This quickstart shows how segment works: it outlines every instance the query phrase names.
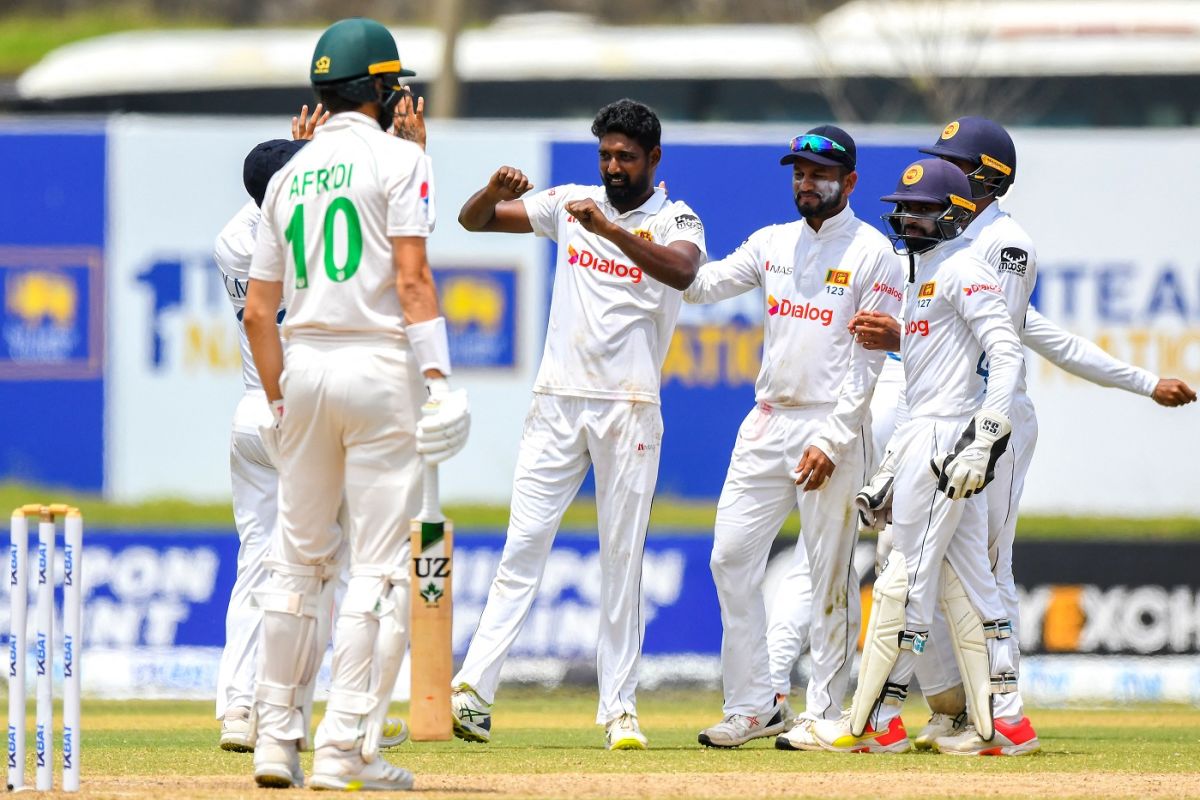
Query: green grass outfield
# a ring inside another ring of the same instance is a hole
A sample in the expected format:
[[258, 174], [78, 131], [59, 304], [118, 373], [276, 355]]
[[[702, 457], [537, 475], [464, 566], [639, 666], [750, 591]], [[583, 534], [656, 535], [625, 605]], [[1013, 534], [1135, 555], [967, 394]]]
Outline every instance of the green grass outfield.
[[[87, 525], [136, 528], [159, 527], [234, 527], [229, 503], [200, 504], [168, 499], [131, 504], [110, 503], [97, 496], [8, 482], [0, 484], [0, 507], [13, 508], [31, 502], [65, 502], [82, 508]], [[1182, 517], [1136, 519], [1022, 515], [1018, 530], [1023, 539], [1113, 539], [1200, 540], [1200, 518]], [[651, 514], [651, 530], [701, 534], [711, 533], [717, 501], [699, 502], [657, 498]], [[504, 530], [508, 520], [508, 507], [477, 505], [448, 505], [446, 512], [460, 530]], [[570, 505], [562, 527], [568, 530], [594, 530], [597, 523], [595, 504], [588, 500], [580, 500]], [[782, 530], [793, 536], [799, 528], [799, 517], [792, 513]]]
[[[1158, 707], [1129, 710], [1035, 710], [1031, 713], [1044, 744], [1042, 753], [1023, 758], [967, 759], [924, 753], [878, 756], [783, 752], [764, 739], [735, 750], [709, 750], [696, 745], [696, 732], [719, 717], [720, 699], [715, 693], [643, 692], [639, 704], [642, 725], [652, 744], [647, 752], [606, 752], [601, 729], [593, 724], [596, 703], [592, 692], [561, 690], [549, 693], [525, 689], [502, 692], [495, 712], [493, 742], [485, 746], [460, 742], [410, 743], [388, 753], [389, 759], [417, 773], [416, 797], [542, 798], [809, 797], [949, 798], [996, 797], [1200, 797], [1200, 708]], [[252, 786], [251, 756], [221, 752], [216, 746], [218, 727], [208, 702], [90, 701], [84, 704], [82, 757], [84, 797], [258, 798], [276, 796]], [[924, 719], [923, 709], [911, 705], [904, 717], [913, 735]]]

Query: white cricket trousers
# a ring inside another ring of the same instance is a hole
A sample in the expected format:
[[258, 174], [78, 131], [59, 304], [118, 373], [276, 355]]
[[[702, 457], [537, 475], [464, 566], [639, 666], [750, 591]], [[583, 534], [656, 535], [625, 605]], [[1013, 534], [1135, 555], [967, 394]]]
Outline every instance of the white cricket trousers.
[[[328, 337], [294, 338], [288, 342], [282, 384], [286, 411], [281, 429], [279, 518], [281, 530], [271, 549], [271, 561], [287, 567], [324, 567], [333, 574], [344, 536], [334, 524], [345, 497], [350, 578], [345, 602], [337, 610], [330, 706], [351, 695], [390, 696], [393, 687], [372, 685], [379, 621], [344, 612], [350, 604], [371, 606], [368, 592], [401, 606], [395, 615], [408, 625], [409, 522], [418, 510], [421, 485], [421, 460], [416, 451], [415, 430], [425, 392], [416, 361], [406, 343], [337, 334]], [[317, 735], [317, 743], [353, 744], [363, 731], [358, 730], [361, 714], [327, 711]], [[281, 739], [298, 739], [299, 713], [280, 719], [271, 706], [271, 720], [260, 714], [259, 731]], [[286, 685], [296, 672], [288, 666], [274, 681]], [[275, 669], [270, 653], [261, 653], [260, 660], [266, 669]], [[407, 628], [398, 649], [407, 645]]]
[[248, 391], [240, 400], [234, 415], [230, 449], [230, 465], [233, 515], [239, 540], [236, 577], [226, 615], [226, 639], [219, 666], [216, 702], [216, 718], [222, 718], [228, 708], [249, 707], [253, 704], [255, 679], [255, 657], [262, 616], [252, 602], [252, 592], [263, 584], [267, 576], [265, 561], [268, 546], [276, 524], [278, 474], [262, 446], [258, 426], [269, 424], [272, 416], [263, 391]]
[[[1020, 608], [1013, 569], [1013, 550], [1020, 502], [1027, 473], [1035, 450], [1038, 428], [1035, 409], [1027, 394], [1023, 393], [1014, 398], [1012, 423], [1013, 429], [1009, 447], [997, 462], [994, 479], [985, 489], [987, 512], [988, 555], [1006, 617], [1012, 622], [1013, 637], [1011, 643], [1014, 666], [1019, 667]], [[950, 645], [945, 621], [939, 605], [935, 610], [934, 635], [930, 640], [925, 652], [917, 662], [916, 676], [925, 696], [938, 694], [961, 684], [962, 680]], [[996, 717], [1010, 722], [1018, 721], [1024, 714], [1020, 691], [997, 697]]]
[[576, 495], [589, 467], [594, 465], [601, 563], [601, 598], [596, 662], [599, 687], [598, 723], [603, 724], [624, 713], [635, 714], [637, 672], [645, 626], [641, 587], [643, 554], [648, 520], [658, 472], [663, 428], [659, 404], [595, 399], [535, 393], [524, 426], [514, 480], [509, 527], [501, 559], [474, 636], [454, 684], [468, 683], [485, 702], [494, 702], [502, 665], [533, 604], [555, 536], [564, 513]]
[[[259, 428], [273, 422], [264, 391], [245, 392], [235, 411], [231, 440], [230, 457], [233, 515], [240, 542], [236, 576], [226, 613], [226, 638], [219, 665], [216, 701], [216, 718], [221, 719], [228, 708], [253, 706], [257, 652], [263, 612], [253, 602], [253, 592], [264, 585], [269, 572], [266, 561], [272, 539], [278, 536], [278, 473], [262, 445]], [[325, 654], [332, 631], [332, 621], [323, 617], [319, 620], [318, 653]], [[344, 593], [347, 575], [342, 569], [334, 589], [335, 604]], [[343, 564], [346, 555], [343, 548], [336, 560]], [[305, 703], [311, 706], [311, 692], [311, 688]]]
[[768, 657], [766, 613], [762, 589], [770, 547], [789, 513], [799, 505], [802, 531], [796, 547], [804, 547], [811, 569], [813, 617], [811, 628], [812, 675], [808, 687], [805, 715], [814, 718], [839, 718], [859, 629], [859, 593], [851, 562], [857, 536], [852, 498], [865, 481], [868, 442], [861, 434], [836, 465], [832, 475], [821, 489], [806, 492], [796, 485], [793, 473], [804, 451], [820, 433], [834, 404], [782, 409], [760, 403], [747, 416], [740, 427], [717, 509], [711, 566], [720, 604], [723, 629], [722, 668], [725, 714], [758, 715], [770, 710], [775, 702]]
[[[893, 549], [889, 558], [905, 558], [909, 589], [905, 612], [907, 631], [930, 633], [929, 643], [949, 635], [932, 629], [939, 598], [942, 564], [948, 560], [959, 577], [973, 607], [984, 622], [1004, 618], [1006, 614], [987, 555], [987, 507], [983, 494], [953, 501], [937, 488], [937, 479], [930, 466], [931, 459], [950, 451], [971, 419], [971, 414], [957, 417], [923, 417], [910, 420], [898, 430], [893, 440], [899, 459], [893, 491]], [[887, 681], [907, 687], [919, 661], [929, 656], [902, 649]], [[1016, 638], [986, 640], [993, 672], [1013, 670], [1012, 648]], [[898, 706], [881, 703], [872, 724], [878, 730], [901, 712]], [[1003, 718], [1015, 693], [995, 696], [995, 717]]]
[[[797, 548], [790, 566], [780, 582], [770, 604], [768, 627], [768, 648], [772, 685], [776, 694], [789, 695], [791, 690], [791, 676], [794, 665], [808, 646], [810, 624], [812, 617], [812, 592], [811, 569], [804, 548]], [[872, 448], [865, 473], [869, 478], [874, 474], [895, 428], [896, 414], [904, 384], [903, 368], [898, 358], [889, 353], [877, 381], [870, 405]]]

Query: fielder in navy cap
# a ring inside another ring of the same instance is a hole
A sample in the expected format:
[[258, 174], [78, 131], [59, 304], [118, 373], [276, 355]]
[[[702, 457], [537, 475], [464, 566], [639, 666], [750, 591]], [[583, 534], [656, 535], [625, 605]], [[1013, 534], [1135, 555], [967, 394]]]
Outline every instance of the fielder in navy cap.
[[816, 127], [805, 133], [792, 139], [790, 143], [790, 152], [781, 157], [780, 164], [786, 165], [802, 159], [826, 166], [840, 166], [852, 171], [856, 169], [856, 149], [855, 142], [849, 134], [837, 126], [827, 124]]
[[260, 208], [261, 207], [268, 183], [275, 173], [287, 163], [298, 150], [306, 144], [307, 140], [295, 140], [273, 139], [257, 144], [245, 158], [243, 170], [243, 179], [246, 190]]

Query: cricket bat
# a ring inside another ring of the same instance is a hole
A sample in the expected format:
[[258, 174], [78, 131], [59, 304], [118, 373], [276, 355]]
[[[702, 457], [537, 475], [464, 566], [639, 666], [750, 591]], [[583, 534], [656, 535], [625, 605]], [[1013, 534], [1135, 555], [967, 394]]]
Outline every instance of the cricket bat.
[[411, 738], [415, 741], [447, 740], [453, 737], [450, 700], [452, 672], [452, 589], [453, 531], [451, 522], [444, 517], [440, 508], [437, 465], [425, 465], [422, 509], [411, 525], [411, 579], [412, 595], [410, 618], [411, 644], [411, 701], [409, 723]]

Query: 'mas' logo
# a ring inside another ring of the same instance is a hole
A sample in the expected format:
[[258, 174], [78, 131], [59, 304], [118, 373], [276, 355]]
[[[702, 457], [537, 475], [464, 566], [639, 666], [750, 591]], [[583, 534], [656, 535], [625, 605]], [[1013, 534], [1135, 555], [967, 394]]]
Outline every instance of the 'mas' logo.
[[768, 293], [767, 299], [768, 309], [768, 315], [772, 316], [789, 317], [814, 321], [819, 321], [822, 326], [828, 327], [832, 323], [833, 313], [832, 309], [824, 309], [814, 304], [808, 303], [801, 305], [795, 303], [786, 298], [778, 299]]
[[588, 269], [601, 273], [612, 275], [620, 279], [626, 279], [637, 285], [641, 282], [643, 275], [641, 268], [635, 265], [628, 265], [615, 260], [601, 257], [584, 248], [576, 249], [573, 245], [569, 245], [567, 251], [569, 264]]

